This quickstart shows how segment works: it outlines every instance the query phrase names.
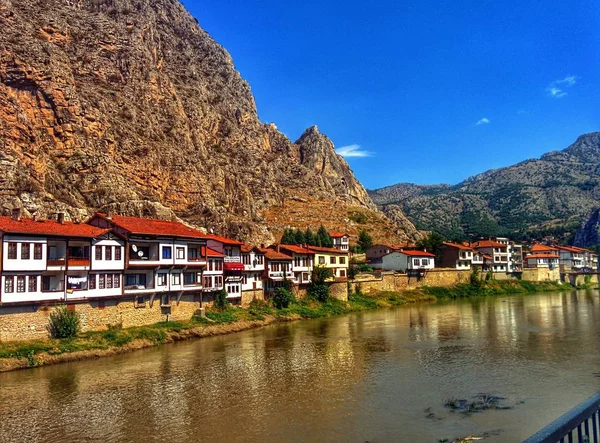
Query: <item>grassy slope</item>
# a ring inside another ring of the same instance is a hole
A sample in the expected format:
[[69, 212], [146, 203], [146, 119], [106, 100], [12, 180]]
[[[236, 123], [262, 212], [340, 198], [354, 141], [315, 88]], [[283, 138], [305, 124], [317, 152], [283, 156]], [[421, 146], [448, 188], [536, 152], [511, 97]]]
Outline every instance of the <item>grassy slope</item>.
[[566, 290], [574, 289], [569, 285], [548, 282], [538, 283], [522, 281], [489, 281], [479, 285], [461, 284], [451, 288], [427, 287], [402, 293], [388, 292], [381, 292], [374, 294], [352, 294], [347, 303], [332, 299], [326, 303], [322, 303], [308, 299], [294, 303], [287, 308], [278, 310], [266, 303], [253, 303], [249, 309], [231, 307], [223, 311], [208, 311], [205, 318], [195, 317], [187, 321], [164, 322], [146, 326], [82, 333], [77, 338], [65, 340], [48, 339], [23, 342], [8, 342], [0, 343], [0, 372], [9, 370], [111, 355], [161, 344], [193, 338], [229, 333], [267, 325], [275, 322], [324, 317], [374, 309], [392, 307], [419, 301], [521, 293]]

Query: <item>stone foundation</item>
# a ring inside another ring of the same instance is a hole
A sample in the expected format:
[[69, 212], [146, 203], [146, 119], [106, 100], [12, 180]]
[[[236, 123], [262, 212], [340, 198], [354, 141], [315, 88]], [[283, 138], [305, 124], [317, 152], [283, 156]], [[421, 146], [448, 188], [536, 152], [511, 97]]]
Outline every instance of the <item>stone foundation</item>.
[[265, 299], [264, 295], [264, 291], [261, 289], [256, 289], [258, 290], [253, 290], [243, 291], [242, 293], [241, 302], [241, 306], [244, 307], [248, 307], [254, 298], [255, 299], [259, 300], [263, 300]]
[[[156, 296], [153, 301], [148, 295], [143, 305], [135, 304], [134, 297], [129, 297], [117, 300], [107, 300], [91, 301], [69, 304], [68, 307], [81, 315], [81, 332], [105, 330], [111, 327], [129, 327], [153, 324], [161, 321], [176, 320], [189, 320], [200, 307], [200, 294], [183, 294], [179, 299], [173, 295], [170, 306], [164, 307], [160, 306], [160, 296]], [[0, 341], [27, 340], [45, 338], [49, 336], [47, 328], [49, 323], [49, 317], [55, 306], [32, 305], [28, 306], [0, 306]]]
[[363, 293], [386, 291], [399, 292], [406, 290], [411, 290], [425, 286], [448, 287], [453, 286], [459, 283], [465, 283], [469, 281], [471, 271], [468, 270], [462, 271], [454, 269], [445, 269], [441, 268], [428, 271], [424, 277], [419, 278], [387, 271], [371, 274], [359, 274], [354, 281], [350, 283], [350, 288], [355, 293], [358, 286]]
[[548, 268], [523, 268], [522, 279], [526, 281], [540, 282], [545, 281], [550, 281], [557, 282], [561, 281], [559, 268], [550, 269]]

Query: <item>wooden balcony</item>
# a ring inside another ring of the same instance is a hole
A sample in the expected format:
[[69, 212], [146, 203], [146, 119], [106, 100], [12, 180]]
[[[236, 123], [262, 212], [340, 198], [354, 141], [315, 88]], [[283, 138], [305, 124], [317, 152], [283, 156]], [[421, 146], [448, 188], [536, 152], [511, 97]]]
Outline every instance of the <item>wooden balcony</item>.
[[47, 266], [65, 266], [66, 262], [65, 258], [56, 258], [54, 259], [48, 259], [47, 262]]
[[90, 265], [90, 258], [80, 257], [69, 257], [68, 262], [68, 266], [71, 267], [89, 267]]

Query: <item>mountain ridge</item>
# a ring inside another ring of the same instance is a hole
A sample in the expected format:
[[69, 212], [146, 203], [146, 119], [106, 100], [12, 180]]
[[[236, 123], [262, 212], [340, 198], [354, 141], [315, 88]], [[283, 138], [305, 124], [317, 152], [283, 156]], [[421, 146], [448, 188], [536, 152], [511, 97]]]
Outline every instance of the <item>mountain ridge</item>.
[[571, 145], [561, 151], [552, 151], [538, 158], [528, 159], [511, 166], [489, 170], [468, 178], [455, 185], [429, 185], [399, 184], [368, 191], [373, 201], [382, 207], [391, 204], [400, 206], [409, 219], [420, 229], [436, 230], [449, 237], [465, 238], [471, 235], [489, 236], [494, 235], [506, 235], [519, 236], [545, 232], [572, 235], [577, 228], [600, 203], [600, 131], [580, 135]]

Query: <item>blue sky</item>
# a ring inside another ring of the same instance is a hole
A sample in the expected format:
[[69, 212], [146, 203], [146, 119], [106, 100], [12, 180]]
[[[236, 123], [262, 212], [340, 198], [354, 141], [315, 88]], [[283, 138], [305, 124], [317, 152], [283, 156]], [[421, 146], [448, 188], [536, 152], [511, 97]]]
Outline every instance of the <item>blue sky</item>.
[[336, 147], [347, 154], [369, 153], [364, 157], [346, 157], [353, 170], [366, 187], [371, 189], [400, 182], [426, 184], [455, 183], [488, 169], [505, 166], [568, 146], [582, 133], [600, 130], [600, 4], [597, 0], [561, 1], [373, 1], [369, 2], [305, 0], [301, 2], [223, 0], [211, 2], [184, 0], [185, 5], [205, 30], [231, 53], [236, 67], [252, 87], [261, 121], [273, 123], [294, 142], [307, 127], [315, 125], [332, 139]]

